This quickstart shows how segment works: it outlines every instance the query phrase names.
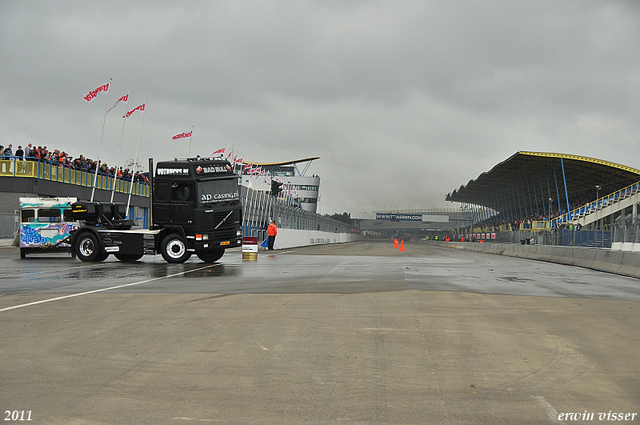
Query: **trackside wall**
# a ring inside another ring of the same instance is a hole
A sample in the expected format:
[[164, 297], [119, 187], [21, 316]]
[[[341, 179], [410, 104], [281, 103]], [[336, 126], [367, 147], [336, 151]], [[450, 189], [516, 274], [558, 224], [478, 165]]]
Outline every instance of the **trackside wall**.
[[342, 243], [362, 240], [362, 236], [358, 234], [344, 233], [337, 233], [318, 231], [299, 230], [289, 229], [278, 229], [278, 231], [274, 245], [274, 249], [282, 249], [305, 246], [324, 244]]
[[576, 266], [633, 277], [640, 278], [640, 252], [611, 251], [610, 249], [540, 245], [532, 245], [492, 243], [441, 242], [443, 243], [430, 242], [447, 247], [529, 259]]

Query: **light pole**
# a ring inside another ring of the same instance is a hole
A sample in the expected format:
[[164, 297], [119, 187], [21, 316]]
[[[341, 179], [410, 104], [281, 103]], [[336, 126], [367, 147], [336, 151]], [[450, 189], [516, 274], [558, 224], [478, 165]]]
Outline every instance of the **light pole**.
[[596, 202], [599, 198], [599, 191], [601, 190], [602, 186], [600, 185], [595, 185], [596, 191], [597, 189], [596, 196]]

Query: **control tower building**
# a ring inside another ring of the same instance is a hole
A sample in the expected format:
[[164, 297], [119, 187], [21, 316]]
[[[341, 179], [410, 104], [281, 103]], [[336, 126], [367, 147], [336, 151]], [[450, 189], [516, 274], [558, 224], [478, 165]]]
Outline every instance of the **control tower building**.
[[[242, 182], [243, 186], [256, 190], [270, 192], [271, 188], [271, 180], [276, 179], [283, 184], [284, 191], [287, 191], [287, 195], [295, 200], [303, 210], [316, 213], [319, 193], [320, 181], [320, 177], [316, 175], [308, 176], [305, 174], [313, 161], [321, 158], [317, 157], [311, 157], [297, 160], [282, 162], [252, 162], [244, 161], [241, 168]], [[265, 176], [256, 175], [256, 173], [249, 171], [258, 167], [265, 171]]]

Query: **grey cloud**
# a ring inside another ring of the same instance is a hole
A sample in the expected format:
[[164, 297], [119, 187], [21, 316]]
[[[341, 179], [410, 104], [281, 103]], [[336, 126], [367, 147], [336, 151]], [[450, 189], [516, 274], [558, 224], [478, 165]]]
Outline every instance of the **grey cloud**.
[[[105, 98], [86, 105], [80, 95], [113, 76], [111, 100], [131, 89], [133, 103], [148, 102], [141, 144], [145, 156], [170, 157], [187, 153], [184, 145], [171, 143], [170, 136], [195, 126], [192, 153], [207, 154], [222, 146], [234, 147], [239, 154], [261, 162], [320, 156], [309, 172], [322, 175], [322, 210], [327, 213], [372, 208], [444, 205], [444, 195], [519, 150], [558, 151], [597, 157], [640, 168], [628, 151], [638, 150], [640, 104], [640, 8], [636, 1], [566, 2], [455, 1], [451, 2], [335, 1], [111, 2], [103, 4], [78, 1], [5, 1], [0, 4], [1, 107], [0, 136], [1, 140], [40, 141], [78, 153], [96, 156]], [[104, 142], [110, 147], [119, 143], [121, 121], [109, 114]], [[140, 116], [127, 122], [126, 144], [135, 144], [140, 128]], [[107, 148], [104, 160], [114, 162]]]

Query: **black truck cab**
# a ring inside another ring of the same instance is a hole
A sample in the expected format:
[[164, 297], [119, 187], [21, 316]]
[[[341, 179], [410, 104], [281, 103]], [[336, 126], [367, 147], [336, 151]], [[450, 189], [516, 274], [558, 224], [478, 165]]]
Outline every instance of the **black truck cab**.
[[199, 255], [213, 256], [227, 248], [241, 246], [242, 234], [241, 230], [242, 212], [238, 178], [233, 172], [229, 162], [220, 158], [192, 159], [158, 162], [153, 184], [152, 207], [153, 229], [163, 229], [166, 233], [170, 231], [180, 233], [187, 241], [187, 252], [194, 252]]
[[[214, 262], [220, 259], [227, 248], [237, 247], [242, 245], [242, 212], [238, 176], [233, 173], [230, 163], [222, 158], [196, 158], [159, 162], [152, 178], [150, 225], [149, 229], [134, 229], [133, 222], [125, 218], [123, 204], [82, 202], [74, 203], [72, 209], [75, 219], [83, 220], [85, 225], [72, 233], [72, 245], [77, 257], [84, 261], [102, 261], [112, 253], [121, 261], [136, 261], [144, 255], [160, 253], [167, 262], [178, 263], [187, 261], [194, 252], [204, 262]], [[153, 161], [149, 166], [153, 170]]]

